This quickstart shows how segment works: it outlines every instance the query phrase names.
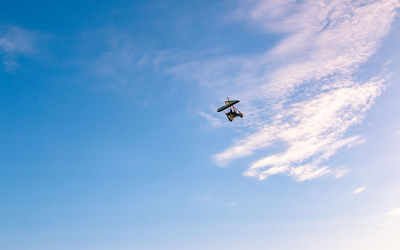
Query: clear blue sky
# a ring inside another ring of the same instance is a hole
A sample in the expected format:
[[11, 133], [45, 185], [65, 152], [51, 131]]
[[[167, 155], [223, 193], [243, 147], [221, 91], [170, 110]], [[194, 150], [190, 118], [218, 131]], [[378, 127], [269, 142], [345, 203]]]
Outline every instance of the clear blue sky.
[[[399, 0], [361, 1], [342, 0], [298, 1], [270, 0], [242, 1], [65, 1], [15, 1], [2, 1], [0, 15], [0, 249], [10, 250], [21, 249], [244, 249], [314, 250], [327, 249], [362, 250], [375, 249], [400, 250], [400, 46]], [[242, 101], [238, 106], [245, 116], [230, 123], [223, 114], [215, 112], [228, 96]]]

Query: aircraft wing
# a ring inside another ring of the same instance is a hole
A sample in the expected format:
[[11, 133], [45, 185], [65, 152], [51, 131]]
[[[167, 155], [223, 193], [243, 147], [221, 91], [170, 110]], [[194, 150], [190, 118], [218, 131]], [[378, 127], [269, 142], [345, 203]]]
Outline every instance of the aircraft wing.
[[240, 102], [239, 100], [230, 100], [232, 101], [228, 101], [224, 102], [227, 104], [217, 109], [217, 112], [220, 112]]

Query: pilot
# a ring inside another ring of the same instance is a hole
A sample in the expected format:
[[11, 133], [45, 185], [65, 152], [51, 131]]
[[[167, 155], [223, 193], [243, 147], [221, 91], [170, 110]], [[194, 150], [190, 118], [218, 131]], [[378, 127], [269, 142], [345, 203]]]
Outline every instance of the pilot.
[[232, 121], [235, 117], [240, 116], [240, 112], [239, 114], [235, 109], [234, 111], [231, 107], [229, 111], [229, 112], [226, 113], [227, 116], [230, 121]]

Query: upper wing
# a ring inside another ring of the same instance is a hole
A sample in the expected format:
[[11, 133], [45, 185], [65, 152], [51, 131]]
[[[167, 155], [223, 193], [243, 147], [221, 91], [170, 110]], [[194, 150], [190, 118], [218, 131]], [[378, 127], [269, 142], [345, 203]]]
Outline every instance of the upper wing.
[[220, 112], [240, 102], [239, 100], [231, 100], [233, 101], [228, 101], [224, 102], [227, 104], [217, 109], [217, 112]]

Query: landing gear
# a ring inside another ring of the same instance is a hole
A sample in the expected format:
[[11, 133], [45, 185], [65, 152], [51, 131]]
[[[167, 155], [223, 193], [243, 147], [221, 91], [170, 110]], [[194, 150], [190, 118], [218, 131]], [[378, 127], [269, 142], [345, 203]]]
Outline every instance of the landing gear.
[[226, 112], [227, 117], [230, 122], [232, 122], [234, 118], [239, 116], [239, 117], [243, 118], [244, 115], [238, 110], [233, 106], [234, 107], [230, 108], [229, 112]]

